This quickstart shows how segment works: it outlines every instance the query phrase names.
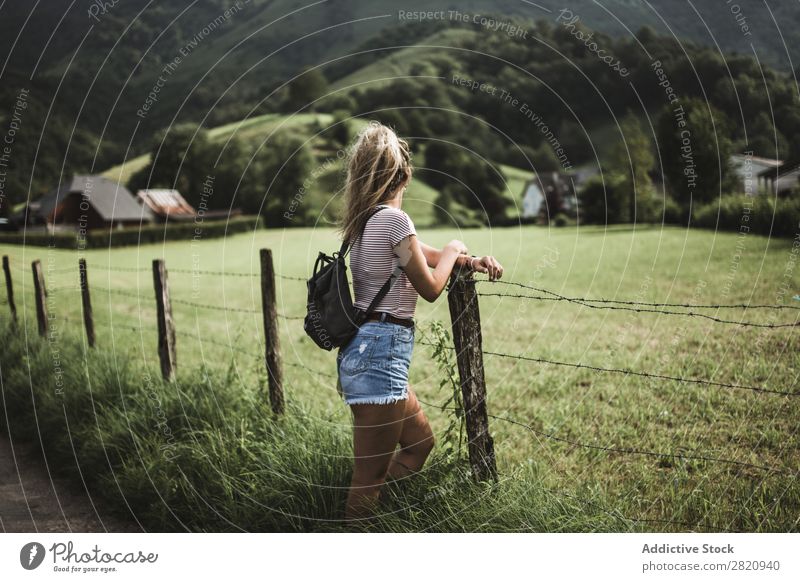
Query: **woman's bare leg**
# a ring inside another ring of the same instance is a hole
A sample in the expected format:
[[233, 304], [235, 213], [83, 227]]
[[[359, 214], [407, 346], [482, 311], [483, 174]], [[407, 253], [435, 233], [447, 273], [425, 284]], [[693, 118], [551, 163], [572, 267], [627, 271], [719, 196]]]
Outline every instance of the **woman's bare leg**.
[[379, 405], [369, 404], [351, 405], [354, 419], [354, 468], [346, 508], [346, 520], [352, 520], [366, 518], [372, 515], [374, 506], [384, 482], [404, 425], [403, 420], [407, 401], [399, 401], [392, 404]]
[[400, 449], [396, 452], [388, 469], [388, 477], [392, 479], [400, 479], [418, 471], [422, 468], [434, 445], [434, 436], [427, 418], [422, 410], [415, 393], [409, 385], [402, 427], [399, 439]]

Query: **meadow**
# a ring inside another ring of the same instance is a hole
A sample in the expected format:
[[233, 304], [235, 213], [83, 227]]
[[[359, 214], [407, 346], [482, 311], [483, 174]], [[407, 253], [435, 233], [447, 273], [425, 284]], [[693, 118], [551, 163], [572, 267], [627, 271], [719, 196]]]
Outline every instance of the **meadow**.
[[[78, 482], [148, 530], [337, 530], [350, 466], [349, 413], [335, 391], [335, 354], [319, 350], [304, 334], [305, 284], [318, 251], [338, 248], [332, 228], [261, 230], [216, 240], [85, 251], [98, 337], [96, 350], [88, 350], [83, 339], [76, 252], [42, 248], [0, 247], [11, 260], [21, 329], [10, 328], [7, 305], [0, 306], [4, 417], [15, 434], [42, 442], [50, 465], [75, 474]], [[797, 396], [636, 376], [486, 354], [487, 405], [501, 480], [496, 484], [474, 484], [465, 474], [464, 454], [451, 451], [454, 417], [448, 406], [447, 363], [433, 356], [431, 328], [437, 322], [451, 324], [445, 295], [433, 304], [418, 301], [418, 333], [411, 378], [440, 442], [424, 474], [388, 488], [384, 514], [370, 528], [398, 531], [798, 531], [800, 524], [798, 405]], [[791, 241], [658, 226], [564, 227], [527, 226], [489, 229], [418, 229], [421, 240], [438, 247], [457, 237], [475, 254], [494, 254], [505, 266], [504, 280], [550, 291], [563, 297], [698, 305], [785, 305], [791, 309], [673, 308], [728, 320], [767, 324], [798, 323], [798, 250]], [[479, 281], [483, 349], [488, 352], [797, 393], [799, 358], [797, 326], [772, 329], [716, 322], [695, 316], [597, 308], [526, 288]], [[277, 267], [287, 414], [274, 419], [265, 398], [258, 249], [271, 248]], [[169, 385], [159, 379], [151, 260], [165, 259], [177, 329], [178, 381]], [[30, 261], [43, 261], [54, 334], [46, 343], [37, 338]], [[55, 359], [64, 374], [54, 374]]]

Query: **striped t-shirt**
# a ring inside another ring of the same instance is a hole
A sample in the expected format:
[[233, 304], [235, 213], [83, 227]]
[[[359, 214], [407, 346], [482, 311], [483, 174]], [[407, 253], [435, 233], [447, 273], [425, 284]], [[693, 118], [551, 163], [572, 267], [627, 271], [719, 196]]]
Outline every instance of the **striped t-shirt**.
[[[378, 212], [369, 219], [362, 234], [353, 245], [350, 251], [350, 267], [354, 291], [354, 306], [365, 311], [380, 289], [396, 268], [399, 259], [393, 247], [409, 235], [416, 235], [414, 224], [408, 215], [400, 209], [382, 205], [384, 209]], [[418, 293], [409, 281], [405, 272], [401, 272], [389, 291], [376, 308], [376, 312], [386, 312], [398, 318], [411, 318], [414, 314]]]

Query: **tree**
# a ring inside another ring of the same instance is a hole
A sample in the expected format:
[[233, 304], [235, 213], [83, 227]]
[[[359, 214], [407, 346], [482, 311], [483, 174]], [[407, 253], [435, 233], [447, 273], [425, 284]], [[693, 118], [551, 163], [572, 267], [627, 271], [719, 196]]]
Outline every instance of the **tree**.
[[657, 126], [657, 136], [665, 181], [670, 192], [679, 203], [686, 207], [694, 203], [710, 201], [722, 194], [732, 191], [735, 187], [735, 176], [730, 166], [730, 157], [733, 152], [732, 144], [728, 137], [730, 133], [730, 123], [724, 114], [705, 101], [694, 97], [676, 106], [665, 106], [658, 117]]
[[[653, 154], [651, 140], [642, 128], [639, 120], [633, 113], [628, 113], [623, 119], [620, 125], [622, 138], [614, 144], [609, 155], [608, 169], [611, 174], [619, 177], [618, 186], [613, 192], [620, 199], [617, 203], [621, 215], [613, 217], [621, 222], [634, 222], [638, 219], [648, 221], [653, 217], [637, 215], [637, 200], [644, 209], [652, 206], [647, 203], [653, 196], [653, 187], [650, 175], [655, 165], [655, 158]], [[644, 199], [648, 201], [641, 204]]]
[[352, 137], [350, 121], [350, 114], [346, 111], [336, 111], [326, 134], [332, 140], [334, 147], [344, 147], [348, 145]]
[[[264, 201], [262, 212], [266, 225], [302, 225], [306, 223], [310, 209], [309, 198], [309, 188], [314, 185], [309, 177], [313, 163], [313, 158], [309, 149], [302, 139], [291, 135], [285, 131], [276, 134], [256, 155], [254, 174], [263, 186], [261, 191]], [[252, 200], [248, 202], [248, 210], [257, 211], [256, 201]], [[258, 207], [262, 203], [258, 199]]]
[[489, 224], [506, 219], [505, 211], [511, 202], [504, 196], [505, 179], [498, 169], [460, 147], [446, 142], [434, 141], [425, 148], [425, 160], [427, 168], [420, 172], [424, 181], [438, 190], [449, 188], [450, 195], [454, 202], [479, 212], [483, 217], [484, 222]]
[[579, 203], [578, 212], [579, 222], [587, 224], [611, 224], [620, 222], [619, 217], [625, 212], [624, 197], [619, 194], [623, 187], [621, 176], [613, 175], [603, 177], [597, 176], [590, 178], [578, 194]]
[[314, 109], [312, 103], [321, 97], [327, 92], [328, 84], [326, 79], [319, 69], [308, 69], [289, 84], [289, 91], [286, 104], [286, 110], [291, 112], [301, 110], [307, 108]]
[[548, 143], [542, 143], [533, 153], [534, 157], [531, 159], [534, 165], [533, 169], [537, 172], [559, 172], [561, 168], [559, 161], [552, 148]]
[[128, 183], [132, 189], [159, 188], [178, 189], [190, 204], [197, 204], [203, 191], [203, 184], [214, 163], [214, 159], [206, 131], [190, 123], [176, 125], [156, 133], [151, 145], [149, 164], [133, 175]]

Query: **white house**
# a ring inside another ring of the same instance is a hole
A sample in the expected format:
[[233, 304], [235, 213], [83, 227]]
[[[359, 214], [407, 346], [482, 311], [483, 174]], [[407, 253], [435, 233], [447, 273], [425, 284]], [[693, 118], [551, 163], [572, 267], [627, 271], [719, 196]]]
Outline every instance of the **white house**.
[[784, 196], [789, 194], [794, 190], [800, 190], [800, 165], [787, 168], [782, 166], [776, 169], [766, 169], [759, 174], [759, 181], [763, 183], [764, 189], [774, 195]]
[[738, 178], [740, 191], [750, 195], [755, 195], [761, 190], [765, 189], [767, 185], [765, 177], [770, 174], [775, 175], [778, 170], [783, 164], [782, 160], [764, 158], [747, 154], [733, 154], [730, 159], [731, 166]]
[[551, 217], [560, 212], [564, 212], [573, 216], [577, 213], [577, 201], [576, 188], [599, 171], [594, 167], [583, 171], [563, 174], [558, 172], [545, 172], [534, 176], [525, 183], [522, 194], [522, 218], [532, 219], [541, 215], [545, 204], [554, 205], [547, 212]]
[[524, 187], [522, 197], [522, 218], [532, 219], [538, 217], [544, 200], [538, 178], [534, 177], [533, 179], [527, 181]]

